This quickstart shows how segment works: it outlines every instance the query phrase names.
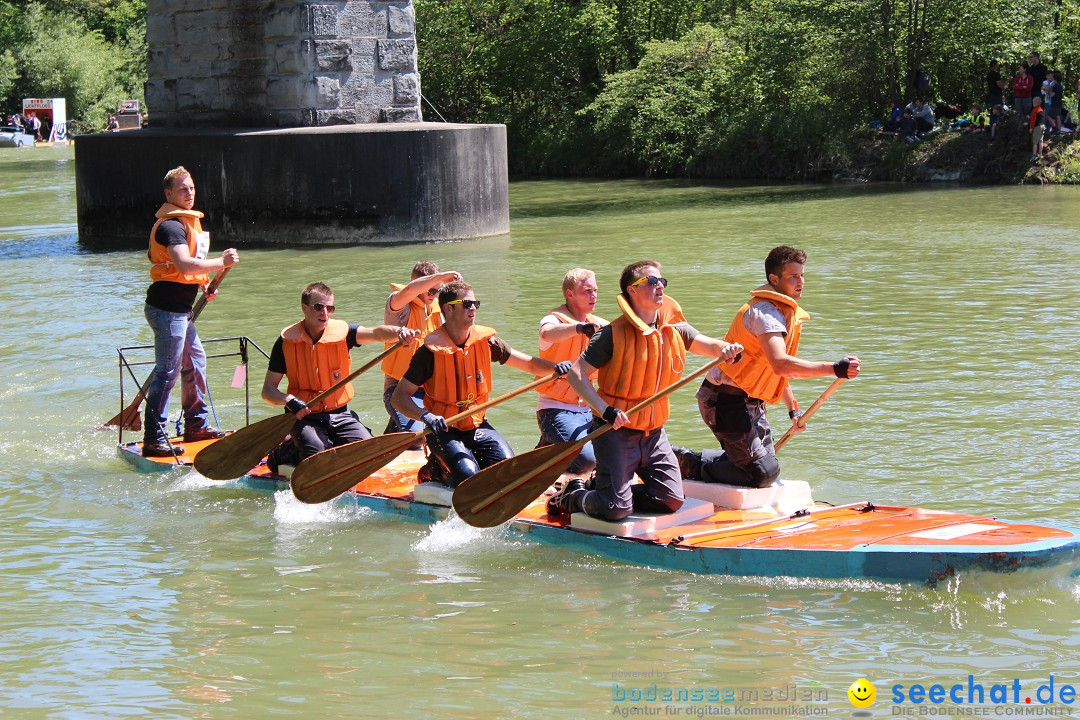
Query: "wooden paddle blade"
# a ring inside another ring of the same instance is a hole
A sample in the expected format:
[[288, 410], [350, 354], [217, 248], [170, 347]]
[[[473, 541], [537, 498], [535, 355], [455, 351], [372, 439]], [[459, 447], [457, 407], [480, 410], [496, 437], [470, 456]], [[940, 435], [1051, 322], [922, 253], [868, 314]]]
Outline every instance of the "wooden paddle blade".
[[243, 476], [252, 469], [272, 450], [281, 443], [296, 421], [292, 412], [276, 415], [245, 427], [205, 447], [196, 455], [194, 463], [196, 470], [205, 477], [214, 480], [227, 480]]
[[304, 459], [296, 468], [291, 477], [291, 487], [294, 494], [300, 501], [311, 504], [321, 503], [337, 497], [391, 462], [418, 439], [418, 433], [403, 432], [383, 435], [330, 448]]
[[579, 453], [585, 441], [569, 441], [532, 450], [501, 461], [482, 470], [465, 480], [454, 490], [452, 502], [455, 510], [464, 522], [475, 527], [494, 527], [510, 520], [535, 500], [562, 475]]

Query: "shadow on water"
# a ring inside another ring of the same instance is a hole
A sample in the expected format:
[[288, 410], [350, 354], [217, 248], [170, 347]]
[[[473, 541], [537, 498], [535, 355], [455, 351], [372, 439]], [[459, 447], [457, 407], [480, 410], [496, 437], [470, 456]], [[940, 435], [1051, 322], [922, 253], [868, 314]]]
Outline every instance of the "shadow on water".
[[[608, 214], [679, 211], [699, 208], [792, 203], [932, 191], [942, 189], [888, 183], [839, 185], [770, 185], [712, 184], [698, 180], [553, 180], [516, 182], [511, 187], [511, 219]], [[582, 192], [574, 192], [576, 186]]]

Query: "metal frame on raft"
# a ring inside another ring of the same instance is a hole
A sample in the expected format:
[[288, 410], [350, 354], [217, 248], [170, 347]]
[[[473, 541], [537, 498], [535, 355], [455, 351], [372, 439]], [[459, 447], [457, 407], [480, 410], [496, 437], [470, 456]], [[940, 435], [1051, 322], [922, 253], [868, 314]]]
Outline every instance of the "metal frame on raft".
[[[144, 385], [148, 386], [156, 360], [145, 360], [133, 361], [126, 355], [141, 351], [154, 351], [155, 344], [118, 347], [120, 416], [127, 408], [124, 391], [125, 383], [125, 372], [138, 389], [136, 395], [141, 392]], [[236, 357], [240, 358], [240, 363], [245, 369], [244, 387], [245, 425], [250, 424], [250, 367], [249, 346], [254, 347], [267, 361], [270, 357], [261, 347], [247, 336], [232, 336], [219, 338], [199, 339], [204, 347], [215, 343], [238, 342], [238, 347], [236, 351], [213, 354], [207, 353], [206, 358], [207, 362], [213, 359]], [[152, 370], [141, 384], [133, 368], [149, 366]], [[118, 445], [124, 445], [124, 422], [118, 423]], [[213, 398], [208, 393], [208, 403], [216, 418], [216, 411], [213, 405]]]

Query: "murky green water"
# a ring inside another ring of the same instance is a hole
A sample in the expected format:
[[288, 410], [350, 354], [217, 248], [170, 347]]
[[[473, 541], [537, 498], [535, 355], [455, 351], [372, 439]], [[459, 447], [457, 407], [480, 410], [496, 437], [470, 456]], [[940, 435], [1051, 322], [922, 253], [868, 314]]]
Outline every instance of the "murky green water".
[[[878, 686], [874, 717], [889, 716], [892, 684], [1021, 683], [1029, 692], [1049, 680], [1078, 684], [1080, 589], [1075, 579], [1021, 576], [973, 576], [932, 589], [867, 582], [707, 577], [639, 568], [449, 524], [428, 528], [353, 510], [301, 506], [284, 493], [272, 497], [175, 476], [138, 476], [114, 456], [115, 435], [91, 429], [117, 411], [116, 347], [151, 342], [141, 313], [147, 265], [140, 251], [86, 254], [76, 241], [73, 154], [64, 148], [0, 152], [0, 359], [0, 451], [0, 716], [20, 718], [420, 717], [589, 718], [658, 704], [616, 702], [617, 691], [630, 688], [807, 690], [829, 697], [810, 705], [839, 718], [852, 715], [845, 689], [863, 675]], [[629, 260], [657, 258], [691, 321], [702, 331], [721, 333], [749, 289], [761, 282], [761, 259], [774, 244], [793, 243], [809, 251], [803, 355], [828, 360], [853, 351], [865, 361], [863, 376], [842, 388], [783, 454], [784, 476], [810, 480], [819, 499], [919, 505], [1078, 527], [1080, 392], [1080, 192], [1072, 188], [695, 187], [653, 182], [543, 182], [512, 186], [512, 236], [472, 243], [380, 249], [248, 250], [200, 321], [202, 337], [247, 335], [268, 350], [278, 330], [298, 317], [298, 290], [313, 279], [333, 286], [341, 319], [377, 323], [388, 287], [422, 256], [465, 274], [483, 301], [482, 319], [523, 351], [534, 349], [537, 318], [558, 302], [561, 275], [576, 264], [597, 270], [604, 314], [613, 317], [617, 273]], [[491, 412], [492, 420], [519, 450], [536, 443], [532, 401], [524, 398]], [[676, 396], [669, 434], [683, 445], [710, 442], [688, 391]], [[223, 362], [210, 378], [223, 425], [242, 420], [241, 395], [227, 388], [233, 366]], [[380, 379], [372, 375], [359, 384], [369, 424], [381, 431]], [[795, 384], [804, 408], [828, 385], [825, 379]], [[680, 705], [683, 716], [736, 706], [702, 701]], [[529, 379], [501, 368], [496, 389], [507, 390]]]

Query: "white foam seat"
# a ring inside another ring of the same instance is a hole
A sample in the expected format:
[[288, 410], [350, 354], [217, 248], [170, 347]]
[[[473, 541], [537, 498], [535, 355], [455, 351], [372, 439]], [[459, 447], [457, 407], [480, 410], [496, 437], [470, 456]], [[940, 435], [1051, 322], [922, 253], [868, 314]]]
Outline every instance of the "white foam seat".
[[440, 483], [428, 482], [415, 485], [413, 491], [413, 499], [417, 502], [433, 505], [452, 507], [453, 489]]
[[631, 515], [620, 521], [612, 522], [593, 517], [581, 512], [572, 514], [570, 523], [573, 528], [601, 534], [618, 536], [639, 537], [667, 528], [694, 522], [710, 517], [714, 512], [713, 505], [707, 501], [693, 499], [688, 497], [680, 509], [674, 513], [660, 514], [644, 513]]
[[776, 508], [783, 511], [800, 509], [813, 504], [810, 486], [806, 481], [778, 480], [768, 487], [762, 488], [749, 488], [724, 484], [683, 480], [683, 486], [685, 497], [708, 501], [719, 508], [736, 509], [751, 509]]
[[284, 476], [287, 479], [291, 480], [291, 476], [296, 466], [290, 465], [279, 465], [277, 474]]

